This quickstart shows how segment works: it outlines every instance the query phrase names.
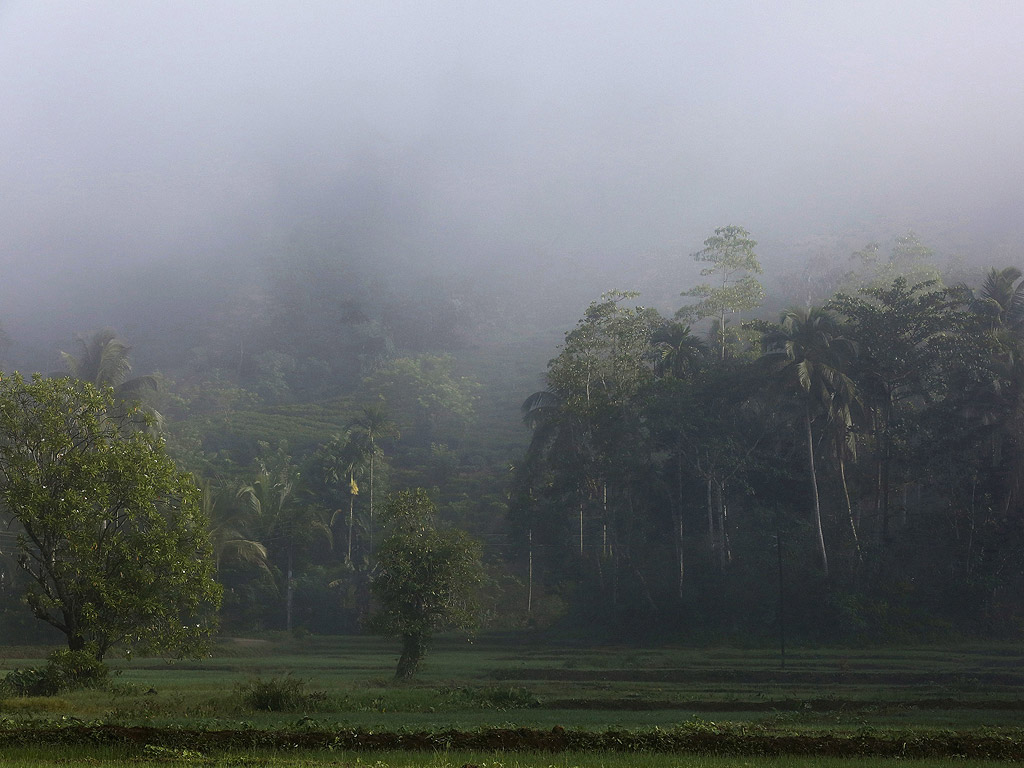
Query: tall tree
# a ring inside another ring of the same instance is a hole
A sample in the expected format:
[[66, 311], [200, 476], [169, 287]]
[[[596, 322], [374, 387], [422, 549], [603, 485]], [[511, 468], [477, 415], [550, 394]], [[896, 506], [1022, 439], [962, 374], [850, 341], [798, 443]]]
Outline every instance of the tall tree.
[[743, 227], [731, 225], [716, 229], [714, 235], [705, 240], [703, 249], [694, 254], [695, 260], [711, 265], [701, 270], [701, 276], [713, 276], [713, 282], [705, 283], [683, 292], [681, 296], [696, 298], [697, 303], [681, 308], [676, 317], [691, 323], [710, 318], [714, 320], [713, 333], [720, 359], [726, 359], [728, 342], [727, 323], [731, 315], [752, 310], [759, 306], [765, 295], [764, 288], [754, 275], [761, 274], [762, 269], [754, 250], [757, 243]]
[[[852, 356], [853, 345], [840, 335], [840, 330], [831, 315], [820, 308], [786, 310], [782, 313], [778, 326], [767, 331], [763, 338], [766, 360], [775, 366], [777, 379], [784, 389], [796, 395], [799, 401], [807, 450], [808, 466], [812, 489], [813, 515], [821, 567], [827, 576], [829, 567], [821, 516], [820, 499], [812, 422], [821, 413], [844, 435], [849, 428], [851, 407], [857, 396], [853, 381], [846, 373], [846, 360]], [[848, 508], [848, 517], [856, 542], [856, 532], [853, 526], [852, 509]], [[840, 451], [839, 462], [844, 460]]]
[[937, 287], [931, 282], [909, 285], [904, 277], [898, 277], [888, 286], [866, 288], [856, 297], [840, 293], [828, 305], [846, 319], [846, 334], [857, 346], [859, 352], [851, 373], [871, 418], [875, 459], [875, 518], [880, 520], [882, 539], [888, 538], [890, 526], [890, 506], [894, 474], [905, 457], [902, 437], [909, 429], [915, 410], [934, 400], [943, 387], [945, 349], [954, 344], [963, 324], [962, 297], [958, 291]]
[[361, 413], [350, 423], [349, 427], [353, 434], [361, 438], [361, 442], [355, 444], [362, 447], [368, 457], [369, 469], [368, 551], [369, 556], [372, 561], [374, 541], [373, 532], [374, 508], [375, 472], [377, 460], [384, 455], [380, 443], [390, 439], [397, 439], [400, 435], [397, 424], [393, 421], [384, 407], [380, 405], [363, 406]]
[[[1015, 267], [990, 270], [978, 294], [971, 303], [971, 308], [985, 328], [986, 353], [975, 370], [974, 382], [966, 408], [967, 412], [980, 426], [992, 448], [991, 453], [999, 469], [1000, 497], [999, 507], [1004, 516], [1009, 516], [1012, 510], [1020, 509], [1024, 503], [1024, 279], [1020, 270]], [[978, 368], [985, 373], [977, 377]]]
[[272, 454], [264, 443], [264, 457], [258, 460], [256, 476], [252, 483], [241, 487], [236, 494], [239, 501], [246, 506], [255, 526], [261, 533], [260, 538], [272, 556], [276, 550], [283, 554], [285, 573], [285, 610], [286, 630], [292, 630], [292, 623], [295, 580], [294, 576], [295, 560], [301, 549], [317, 537], [322, 538], [330, 545], [332, 539], [330, 530], [314, 505], [302, 503], [297, 496], [299, 477], [298, 470], [282, 445]]
[[[350, 566], [353, 561], [352, 556], [355, 525], [355, 500], [360, 491], [357, 479], [361, 481], [363, 472], [370, 469], [373, 453], [366, 434], [349, 431], [344, 435], [337, 435], [317, 450], [314, 458], [326, 484], [333, 489], [344, 487], [347, 504], [346, 537], [345, 563]], [[337, 508], [332, 516], [332, 527], [335, 518], [341, 510]]]

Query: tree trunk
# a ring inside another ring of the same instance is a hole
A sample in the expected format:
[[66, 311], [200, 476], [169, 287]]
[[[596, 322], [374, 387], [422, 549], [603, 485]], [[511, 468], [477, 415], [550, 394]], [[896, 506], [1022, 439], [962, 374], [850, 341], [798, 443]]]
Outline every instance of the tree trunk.
[[293, 573], [293, 561], [291, 548], [289, 548], [287, 554], [286, 594], [286, 628], [290, 633], [292, 629], [293, 593], [294, 592]]
[[532, 533], [532, 528], [528, 530], [528, 582], [527, 605], [527, 612], [528, 616], [532, 615], [533, 589], [533, 556]]
[[848, 487], [845, 470], [845, 462], [843, 454], [844, 446], [842, 441], [837, 447], [838, 464], [842, 488], [844, 495], [850, 529], [856, 554], [859, 561], [862, 560], [862, 555], [857, 528], [854, 518], [853, 509]]
[[890, 482], [891, 460], [891, 401], [885, 404], [883, 415], [883, 442], [881, 454], [880, 489], [880, 505], [882, 536], [883, 544], [889, 540], [889, 530], [890, 526], [889, 515]]
[[368, 558], [372, 564], [373, 548], [373, 526], [374, 504], [374, 453], [371, 445], [369, 483], [370, 481], [369, 497], [369, 512], [368, 535]]
[[678, 492], [676, 514], [676, 535], [678, 570], [678, 580], [677, 584], [678, 596], [681, 600], [684, 595], [684, 584], [685, 570], [683, 542], [684, 533], [683, 514], [682, 464], [682, 458], [681, 454], [677, 456], [677, 486]]
[[728, 532], [728, 512], [725, 494], [725, 484], [720, 481], [717, 485], [718, 510], [719, 524], [719, 537], [720, 567], [723, 572], [731, 562], [731, 549]]
[[347, 549], [345, 562], [350, 565], [352, 561], [352, 548], [354, 524], [354, 496], [352, 492], [352, 485], [354, 481], [354, 476], [350, 472], [350, 504], [348, 518], [347, 545]]
[[713, 555], [716, 549], [716, 542], [714, 522], [713, 483], [709, 475], [707, 482], [706, 494], [708, 530], [707, 532], [709, 552]]
[[421, 634], [402, 634], [402, 652], [397, 666], [395, 680], [410, 680], [417, 672], [426, 650], [426, 638]]
[[719, 330], [720, 334], [720, 358], [723, 362], [726, 358], [726, 331], [725, 327], [726, 313], [723, 308], [720, 315], [720, 326]]
[[820, 509], [820, 504], [814, 457], [814, 446], [811, 426], [810, 405], [805, 404], [805, 424], [810, 474], [812, 483], [814, 516], [821, 564], [824, 572], [827, 577], [829, 572], [827, 554], [824, 541]]
[[581, 494], [579, 505], [579, 552], [582, 559], [584, 552], [584, 502]]

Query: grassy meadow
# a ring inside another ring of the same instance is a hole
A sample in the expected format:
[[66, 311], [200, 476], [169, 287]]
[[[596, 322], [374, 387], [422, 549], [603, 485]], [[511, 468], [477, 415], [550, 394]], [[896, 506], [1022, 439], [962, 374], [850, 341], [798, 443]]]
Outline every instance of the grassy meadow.
[[[917, 757], [927, 764], [981, 764], [985, 758], [1024, 756], [1024, 675], [1020, 646], [993, 644], [902, 648], [792, 650], [783, 670], [777, 650], [537, 646], [506, 636], [436, 640], [421, 675], [411, 684], [391, 681], [398, 648], [375, 637], [270, 637], [223, 639], [210, 659], [172, 662], [156, 659], [111, 660], [117, 676], [107, 689], [73, 691], [50, 697], [9, 697], [0, 702], [0, 765], [54, 765], [76, 759], [103, 765], [185, 762], [214, 765], [485, 766], [592, 766], [873, 765], [896, 756], [910, 766]], [[46, 649], [1, 648], [2, 671], [41, 663]]]

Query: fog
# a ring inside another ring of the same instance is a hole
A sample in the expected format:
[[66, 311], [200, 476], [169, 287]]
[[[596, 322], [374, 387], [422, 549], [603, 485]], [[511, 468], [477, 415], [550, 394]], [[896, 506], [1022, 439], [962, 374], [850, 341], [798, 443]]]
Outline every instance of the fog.
[[1019, 263], [1024, 145], [1024, 56], [1019, 52], [1024, 6], [1015, 2], [513, 2], [60, 2], [0, 0], [0, 256], [5, 267], [0, 295], [0, 320], [16, 340], [59, 344], [74, 332], [112, 324], [135, 331], [162, 314], [184, 316], [273, 264], [312, 257], [342, 260], [358, 272], [406, 283], [457, 280], [487, 292], [565, 293], [568, 318], [577, 316], [580, 300], [610, 288], [649, 288], [662, 303], [693, 283], [697, 272], [688, 256], [717, 225], [741, 223], [761, 241], [766, 273], [781, 273], [811, 253], [843, 257], [855, 246], [915, 228], [936, 250], [988, 263]]

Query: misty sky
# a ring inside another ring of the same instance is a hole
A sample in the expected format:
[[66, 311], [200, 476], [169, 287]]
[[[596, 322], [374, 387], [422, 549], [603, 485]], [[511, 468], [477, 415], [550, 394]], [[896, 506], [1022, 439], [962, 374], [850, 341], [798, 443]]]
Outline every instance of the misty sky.
[[[590, 266], [628, 289], [630, 272], [675, 255], [684, 260], [717, 225], [742, 223], [771, 251], [831, 231], [889, 235], [911, 227], [968, 241], [985, 234], [985, 246], [1013, 250], [1022, 230], [1024, 139], [1024, 4], [1018, 1], [676, 2], [344, 2], [0, 0], [0, 255], [6, 268], [0, 294], [0, 322], [16, 330], [33, 311], [53, 312], [108, 295], [101, 286], [171, 276], [198, 285], [215, 270], [239, 270], [294, 250], [319, 247], [401, 271], [411, 266], [473, 274], [478, 267], [503, 271], [558, 263]], [[95, 311], [82, 322], [106, 323]]]

